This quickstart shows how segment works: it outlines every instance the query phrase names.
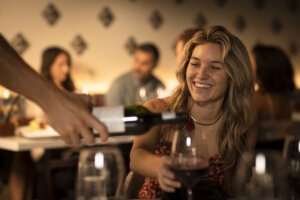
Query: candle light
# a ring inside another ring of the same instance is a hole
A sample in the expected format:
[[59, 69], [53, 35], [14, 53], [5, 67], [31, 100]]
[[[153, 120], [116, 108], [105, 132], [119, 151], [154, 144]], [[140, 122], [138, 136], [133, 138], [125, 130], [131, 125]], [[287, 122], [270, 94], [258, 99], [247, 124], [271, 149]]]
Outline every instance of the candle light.
[[84, 94], [88, 94], [88, 89], [87, 88], [83, 88], [82, 93]]
[[103, 169], [104, 165], [104, 157], [103, 153], [99, 152], [95, 154], [95, 162], [94, 160], [95, 164], [95, 167], [98, 169]]
[[266, 159], [264, 154], [260, 153], [258, 153], [256, 157], [255, 163], [256, 165], [256, 173], [259, 174], [264, 174], [266, 170]]
[[256, 181], [254, 181], [255, 186], [252, 186], [256, 188], [253, 195], [255, 196], [266, 197], [273, 197], [274, 193], [274, 187], [273, 180], [273, 176], [266, 171], [267, 164], [266, 160], [266, 156], [262, 153], [258, 153], [255, 158], [255, 173], [256, 171], [255, 177]]
[[189, 147], [191, 146], [191, 137], [188, 136], [186, 140], [186, 144], [188, 148]]
[[10, 96], [10, 92], [8, 90], [4, 90], [3, 93], [3, 97], [4, 99], [8, 99]]

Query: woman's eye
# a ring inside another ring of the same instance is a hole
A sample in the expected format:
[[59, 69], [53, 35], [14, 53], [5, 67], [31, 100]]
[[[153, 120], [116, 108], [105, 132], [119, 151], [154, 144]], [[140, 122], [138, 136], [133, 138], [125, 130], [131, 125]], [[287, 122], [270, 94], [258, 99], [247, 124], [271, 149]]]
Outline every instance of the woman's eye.
[[221, 67], [213, 66], [212, 65], [212, 69], [219, 70], [221, 69]]
[[191, 63], [192, 66], [198, 66], [200, 64], [196, 63]]

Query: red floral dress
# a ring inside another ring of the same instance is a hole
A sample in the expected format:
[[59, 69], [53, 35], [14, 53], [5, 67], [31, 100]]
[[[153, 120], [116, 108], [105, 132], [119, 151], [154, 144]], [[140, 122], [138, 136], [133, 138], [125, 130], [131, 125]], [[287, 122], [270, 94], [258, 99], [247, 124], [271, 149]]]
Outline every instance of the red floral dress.
[[[222, 159], [220, 154], [215, 155], [209, 159], [209, 163], [210, 163], [206, 177], [207, 180], [217, 181], [219, 185], [223, 188], [224, 188], [224, 175]], [[143, 185], [139, 192], [139, 198], [144, 199], [151, 199], [160, 198], [162, 193], [162, 190], [156, 178], [152, 178], [146, 177]], [[161, 138], [155, 149], [155, 155], [161, 157], [165, 155], [170, 155], [171, 151], [171, 147], [172, 143], [168, 141], [163, 138]]]

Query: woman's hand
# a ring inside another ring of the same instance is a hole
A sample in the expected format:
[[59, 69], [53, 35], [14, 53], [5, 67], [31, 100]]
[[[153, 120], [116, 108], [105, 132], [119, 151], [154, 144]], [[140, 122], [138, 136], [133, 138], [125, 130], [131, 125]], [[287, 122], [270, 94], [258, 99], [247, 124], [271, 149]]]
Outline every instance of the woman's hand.
[[171, 171], [171, 168], [173, 164], [173, 159], [172, 161], [171, 157], [164, 156], [162, 159], [162, 165], [159, 171], [158, 178], [159, 183], [162, 189], [163, 190], [167, 192], [175, 192], [175, 189], [181, 187], [181, 182], [177, 181], [176, 178], [175, 174]]

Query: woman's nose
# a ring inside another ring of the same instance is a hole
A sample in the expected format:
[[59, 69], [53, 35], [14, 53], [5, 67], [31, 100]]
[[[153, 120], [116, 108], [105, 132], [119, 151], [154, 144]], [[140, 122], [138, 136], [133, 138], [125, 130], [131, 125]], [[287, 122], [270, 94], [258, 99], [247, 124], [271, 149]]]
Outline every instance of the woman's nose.
[[64, 65], [63, 71], [66, 73], [68, 73], [70, 71], [70, 67], [68, 65]]
[[204, 79], [208, 78], [209, 74], [208, 75], [208, 70], [206, 66], [201, 66], [198, 71], [198, 74], [196, 75], [198, 75], [200, 79]]

